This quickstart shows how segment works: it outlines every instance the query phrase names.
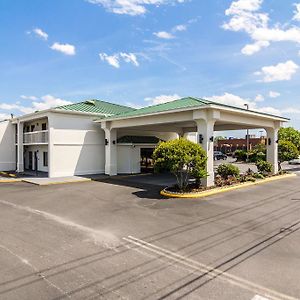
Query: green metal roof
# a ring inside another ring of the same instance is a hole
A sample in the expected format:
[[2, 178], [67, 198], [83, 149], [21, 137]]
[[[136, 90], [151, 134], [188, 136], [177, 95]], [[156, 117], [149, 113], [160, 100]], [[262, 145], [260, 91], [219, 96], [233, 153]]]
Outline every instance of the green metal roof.
[[118, 115], [123, 113], [127, 113], [136, 110], [133, 108], [108, 102], [97, 100], [88, 100], [86, 101], [72, 104], [56, 107], [56, 109], [64, 110], [68, 111], [83, 112], [87, 113], [98, 114], [104, 116], [109, 116]]
[[184, 98], [156, 105], [146, 107], [121, 113], [113, 116], [104, 117], [99, 120], [120, 119], [130, 117], [135, 117], [153, 114], [162, 112], [166, 112], [175, 110], [179, 109], [198, 108], [203, 106], [214, 105], [224, 107], [241, 110], [242, 111], [253, 112], [262, 115], [274, 117], [289, 120], [289, 119], [273, 115], [266, 113], [250, 110], [234, 106], [232, 106], [216, 102], [198, 98], [189, 97]]
[[[122, 118], [138, 116], [151, 114], [168, 111], [180, 109], [196, 107], [205, 106], [209, 104], [210, 104], [209, 101], [201, 99], [191, 98], [193, 97], [186, 97], [188, 98], [184, 98], [165, 103], [150, 106], [138, 109], [124, 113], [119, 114], [111, 117], [113, 119], [118, 118]], [[110, 119], [110, 117], [109, 117], [105, 118], [106, 119]]]

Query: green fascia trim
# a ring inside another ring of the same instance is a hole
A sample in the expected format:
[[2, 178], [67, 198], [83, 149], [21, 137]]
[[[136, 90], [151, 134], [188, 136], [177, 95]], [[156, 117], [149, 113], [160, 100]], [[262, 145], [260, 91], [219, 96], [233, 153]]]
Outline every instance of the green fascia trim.
[[92, 99], [93, 100], [89, 100], [77, 103], [61, 106], [54, 108], [56, 109], [68, 111], [81, 112], [85, 113], [98, 114], [105, 117], [108, 116], [118, 115], [123, 113], [127, 113], [133, 111], [135, 111], [135, 109], [130, 107], [112, 103], [100, 100]]
[[191, 97], [184, 98], [165, 103], [160, 104], [146, 107], [123, 113], [118, 114], [113, 116], [104, 117], [98, 120], [101, 121], [101, 120], [120, 119], [130, 117], [135, 117], [153, 114], [162, 112], [166, 112], [181, 109], [196, 108], [205, 106], [214, 105], [222, 107], [226, 107], [231, 109], [235, 109], [246, 112], [250, 112], [262, 115], [289, 120], [289, 119], [274, 115], [270, 114], [246, 109], [228, 105], [220, 103], [199, 98]]

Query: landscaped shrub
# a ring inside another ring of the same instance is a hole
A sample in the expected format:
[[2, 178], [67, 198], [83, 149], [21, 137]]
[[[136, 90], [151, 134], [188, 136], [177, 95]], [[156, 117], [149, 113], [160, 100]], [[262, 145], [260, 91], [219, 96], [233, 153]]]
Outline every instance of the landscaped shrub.
[[262, 144], [257, 144], [253, 149], [248, 152], [248, 156], [247, 153], [247, 151], [243, 150], [236, 150], [234, 154], [238, 162], [239, 161], [247, 161], [247, 157], [248, 159], [248, 161], [251, 162], [255, 163], [260, 160], [266, 160], [266, 146]]
[[260, 173], [256, 173], [252, 176], [255, 177], [257, 179], [263, 179], [266, 177], [262, 174]]
[[256, 162], [256, 166], [258, 170], [259, 173], [265, 175], [267, 175], [271, 173], [272, 172], [272, 168], [273, 168], [272, 164], [266, 161], [260, 160]]
[[244, 150], [237, 150], [234, 152], [234, 156], [237, 160], [238, 161], [246, 161], [247, 157], [247, 152]]
[[154, 164], [155, 171], [168, 170], [176, 176], [178, 187], [180, 191], [185, 191], [189, 183], [189, 180], [192, 175], [196, 179], [196, 183], [200, 186], [200, 179], [207, 176], [206, 168], [206, 164], [207, 158], [206, 153], [203, 148], [199, 145], [182, 138], [166, 142], [161, 142], [155, 150], [153, 154]]
[[249, 161], [255, 163], [262, 160], [266, 160], [266, 153], [262, 152], [252, 151], [253, 152], [249, 152]]
[[228, 176], [235, 176], [235, 177], [239, 176], [240, 170], [239, 172], [239, 168], [231, 164], [222, 164], [218, 166], [217, 170], [217, 174], [221, 176], [222, 178], [227, 179], [230, 177]]

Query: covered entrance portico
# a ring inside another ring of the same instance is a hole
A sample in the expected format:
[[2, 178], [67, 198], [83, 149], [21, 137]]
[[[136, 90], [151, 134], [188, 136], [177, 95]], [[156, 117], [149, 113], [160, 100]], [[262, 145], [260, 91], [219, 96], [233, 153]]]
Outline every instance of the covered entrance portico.
[[[208, 187], [214, 185], [214, 162], [213, 158], [214, 144], [214, 131], [250, 129], [265, 129], [267, 134], [267, 159], [273, 166], [273, 173], [278, 173], [278, 130], [287, 119], [276, 116], [219, 104], [204, 100], [192, 98], [185, 98], [183, 99], [151, 107], [155, 109], [140, 109], [130, 113], [102, 119], [97, 121], [100, 123], [105, 133], [106, 144], [105, 149], [105, 173], [108, 175], [117, 175], [117, 146], [116, 139], [121, 135], [129, 132], [139, 135], [154, 135], [158, 137], [164, 136], [164, 140], [174, 139], [180, 137], [186, 137], [188, 133], [197, 132], [197, 142], [203, 147], [207, 154], [208, 159], [206, 168], [209, 175], [202, 183]], [[173, 108], [178, 101], [179, 103]]]

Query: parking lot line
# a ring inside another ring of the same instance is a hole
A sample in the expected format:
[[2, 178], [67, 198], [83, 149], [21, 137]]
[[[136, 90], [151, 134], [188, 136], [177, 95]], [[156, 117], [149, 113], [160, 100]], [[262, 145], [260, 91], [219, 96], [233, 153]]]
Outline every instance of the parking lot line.
[[257, 284], [249, 281], [216, 268], [204, 264], [189, 258], [181, 255], [175, 252], [168, 250], [132, 236], [122, 238], [127, 242], [163, 257], [176, 262], [195, 271], [195, 270], [200, 272], [204, 275], [212, 279], [217, 277], [221, 279], [226, 282], [252, 292], [257, 295], [262, 295], [268, 299], [273, 300], [298, 300], [293, 297], [276, 291]]

